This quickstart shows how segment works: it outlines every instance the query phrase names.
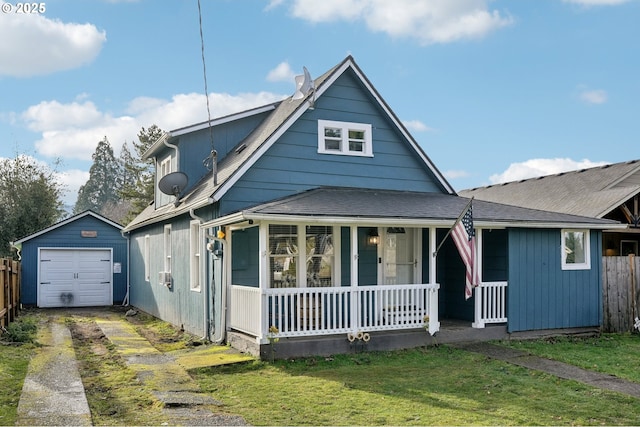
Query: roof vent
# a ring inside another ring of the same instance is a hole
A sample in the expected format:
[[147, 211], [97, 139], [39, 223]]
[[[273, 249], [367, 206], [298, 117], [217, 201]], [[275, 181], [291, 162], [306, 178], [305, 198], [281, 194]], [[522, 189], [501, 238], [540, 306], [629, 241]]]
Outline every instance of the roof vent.
[[236, 148], [235, 153], [238, 154], [239, 154], [247, 148], [246, 143], [242, 143], [241, 145]]

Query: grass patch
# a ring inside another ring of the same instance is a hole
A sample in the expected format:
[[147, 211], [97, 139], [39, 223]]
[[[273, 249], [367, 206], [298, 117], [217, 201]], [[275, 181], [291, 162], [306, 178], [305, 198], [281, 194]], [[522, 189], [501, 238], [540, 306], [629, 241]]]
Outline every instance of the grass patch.
[[310, 358], [291, 361], [277, 361], [272, 364], [257, 362], [213, 368], [204, 368], [192, 371], [202, 388], [225, 403], [227, 411], [240, 415], [253, 425], [573, 425], [624, 425], [640, 423], [640, 400], [565, 380], [445, 346], [433, 348], [337, 356], [330, 358]]
[[162, 352], [167, 352], [184, 349], [192, 346], [202, 344], [193, 335], [186, 333], [182, 330], [168, 323], [146, 313], [138, 311], [136, 315], [127, 317], [128, 321], [132, 324], [138, 333], [149, 340], [155, 348]]
[[524, 350], [536, 355], [578, 366], [582, 368], [609, 374], [635, 382], [640, 383], [640, 371], [638, 367], [640, 363], [640, 335], [627, 333], [625, 334], [605, 334], [595, 337], [555, 337], [537, 340], [516, 340], [500, 342], [499, 344], [513, 348]]
[[94, 425], [160, 425], [168, 421], [161, 411], [161, 404], [155, 399], [150, 390], [139, 381], [135, 374], [117, 354], [112, 344], [108, 341], [94, 321], [89, 318], [71, 318], [66, 320], [72, 334], [74, 347], [79, 364], [79, 368]]
[[35, 350], [36, 345], [32, 344], [15, 345], [15, 344], [0, 343], [0, 384], [2, 384], [2, 391], [0, 394], [0, 425], [15, 425], [17, 418], [17, 409], [25, 377], [27, 372], [29, 361]]

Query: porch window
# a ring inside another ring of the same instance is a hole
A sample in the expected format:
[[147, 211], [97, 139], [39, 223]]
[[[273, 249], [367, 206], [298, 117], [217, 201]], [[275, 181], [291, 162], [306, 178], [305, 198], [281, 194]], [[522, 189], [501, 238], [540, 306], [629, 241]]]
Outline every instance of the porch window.
[[562, 238], [561, 254], [562, 258], [562, 270], [583, 270], [590, 269], [590, 253], [589, 230], [562, 230], [561, 234]]
[[270, 288], [297, 287], [297, 266], [299, 262], [298, 237], [297, 225], [287, 225], [269, 224], [269, 258]]
[[369, 124], [342, 122], [334, 121], [318, 120], [318, 152], [324, 154], [352, 155], [357, 156], [373, 156], [372, 145], [372, 126]]
[[335, 261], [334, 260], [333, 231], [333, 226], [306, 226], [306, 258], [307, 280], [307, 287], [327, 287], [332, 286]]

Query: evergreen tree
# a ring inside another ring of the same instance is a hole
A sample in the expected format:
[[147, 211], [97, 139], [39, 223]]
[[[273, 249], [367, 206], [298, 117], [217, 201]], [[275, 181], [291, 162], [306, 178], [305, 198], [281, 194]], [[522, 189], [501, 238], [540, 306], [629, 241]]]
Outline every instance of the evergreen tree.
[[129, 152], [129, 158], [120, 157], [123, 159], [125, 181], [119, 194], [121, 198], [129, 202], [131, 206], [128, 214], [125, 219], [125, 223], [130, 221], [147, 207], [153, 199], [155, 182], [154, 177], [154, 166], [151, 160], [143, 160], [143, 155], [165, 132], [155, 124], [146, 129], [143, 127], [138, 134], [138, 141], [133, 143], [135, 154], [133, 155]]
[[81, 186], [78, 192], [78, 197], [73, 212], [76, 214], [89, 210], [99, 213], [103, 213], [103, 208], [110, 204], [117, 204], [119, 200], [119, 190], [122, 184], [122, 168], [119, 160], [115, 158], [113, 150], [106, 136], [103, 140], [99, 142], [95, 152], [92, 156], [93, 163], [90, 169], [90, 174], [89, 179], [85, 185]]
[[54, 171], [37, 163], [33, 158], [24, 155], [20, 155], [13, 159], [0, 159], [0, 197], [2, 201], [0, 205], [0, 257], [10, 256], [11, 250], [9, 243], [47, 227], [57, 222], [63, 218], [64, 213], [62, 200], [63, 186], [56, 180]]

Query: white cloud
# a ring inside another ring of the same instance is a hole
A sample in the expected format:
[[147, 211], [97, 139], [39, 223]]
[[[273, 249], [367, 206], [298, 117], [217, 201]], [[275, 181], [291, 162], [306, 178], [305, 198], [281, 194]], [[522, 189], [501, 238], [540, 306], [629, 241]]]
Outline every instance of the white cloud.
[[[106, 33], [97, 29], [94, 25], [88, 24], [64, 23], [58, 20], [51, 20], [40, 14], [3, 13], [0, 28], [0, 40], [4, 41], [0, 46], [0, 75], [19, 77], [25, 77], [48, 74], [59, 71], [71, 69], [90, 63], [97, 56], [106, 40]], [[0, 1], [3, 6], [6, 2]]]
[[430, 1], [418, 0], [325, 0], [321, 2], [306, 0], [292, 0], [291, 12], [294, 17], [317, 23], [345, 21], [354, 22], [362, 20], [373, 32], [383, 32], [395, 38], [412, 38], [424, 45], [436, 43], [447, 43], [465, 39], [474, 39], [483, 37], [495, 30], [510, 25], [514, 22], [513, 18], [496, 10], [489, 11], [486, 0], [434, 0]]
[[518, 163], [512, 163], [504, 172], [490, 176], [489, 179], [492, 184], [508, 182], [548, 175], [587, 168], [602, 166], [610, 163], [605, 161], [596, 162], [585, 159], [578, 161], [567, 158], [542, 159], [532, 159]]
[[289, 81], [293, 82], [294, 80], [295, 74], [288, 63], [289, 62], [281, 62], [278, 66], [269, 72], [266, 78], [266, 80], [270, 82]]
[[[64, 165], [65, 160], [78, 160], [90, 162], [98, 142], [107, 137], [117, 156], [124, 142], [129, 143], [136, 139], [141, 128], [156, 124], [162, 129], [171, 130], [207, 120], [205, 95], [192, 93], [175, 95], [171, 100], [143, 97], [133, 99], [124, 113], [117, 115], [102, 111], [82, 93], [76, 97], [76, 101], [65, 104], [55, 101], [45, 101], [30, 107], [20, 115], [16, 115], [31, 130], [40, 133], [41, 137], [35, 144], [37, 153], [42, 156], [60, 159]], [[285, 95], [263, 92], [257, 93], [243, 93], [235, 95], [212, 93], [209, 98], [211, 107], [212, 118], [223, 116], [280, 100], [286, 97]], [[59, 181], [67, 188], [63, 198], [65, 204], [74, 205], [79, 187], [85, 184], [89, 176], [89, 172], [78, 169], [71, 169], [57, 173]]]
[[[123, 143], [133, 141], [141, 128], [155, 124], [166, 131], [207, 120], [206, 99], [202, 94], [191, 93], [175, 95], [171, 100], [143, 97], [133, 99], [124, 113], [117, 116], [101, 110], [91, 101], [64, 103], [56, 101], [44, 101], [27, 109], [19, 116], [28, 128], [42, 135], [35, 145], [38, 155], [63, 159], [75, 159], [89, 161], [98, 143], [106, 136], [117, 154]], [[274, 102], [283, 99], [286, 95], [262, 92], [258, 93], [244, 93], [236, 95], [213, 93], [209, 95], [212, 118], [218, 117]]]
[[402, 121], [402, 122], [407, 129], [413, 132], [420, 132], [433, 131], [434, 129], [426, 125], [422, 122], [418, 120], [409, 120], [407, 121]]
[[608, 99], [608, 95], [606, 91], [602, 90], [583, 90], [579, 96], [582, 101], [588, 104], [601, 104], [606, 103]]
[[75, 169], [72, 169], [56, 173], [56, 180], [62, 184], [64, 188], [63, 203], [66, 205], [74, 205], [76, 200], [79, 188], [87, 182], [90, 174], [86, 171]]
[[470, 176], [469, 172], [462, 170], [451, 170], [447, 171], [444, 171], [443, 174], [447, 179], [454, 179], [465, 178], [469, 176]]

